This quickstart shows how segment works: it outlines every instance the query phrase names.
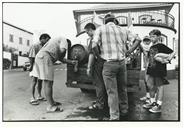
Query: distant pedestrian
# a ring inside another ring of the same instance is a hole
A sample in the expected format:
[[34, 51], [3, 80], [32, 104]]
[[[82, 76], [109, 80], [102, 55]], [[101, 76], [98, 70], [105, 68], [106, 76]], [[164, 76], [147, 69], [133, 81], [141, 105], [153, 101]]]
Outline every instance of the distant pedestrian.
[[[45, 100], [44, 96], [43, 98], [41, 94], [42, 86], [42, 80], [38, 79], [38, 77], [35, 72], [35, 59], [36, 55], [39, 51], [45, 44], [50, 38], [51, 37], [47, 34], [42, 34], [39, 39], [39, 42], [35, 44], [32, 44], [34, 45], [30, 48], [29, 52], [30, 66], [30, 68], [29, 68], [31, 79], [31, 95], [30, 104], [34, 105], [38, 105], [39, 104], [39, 100], [43, 100], [43, 101]], [[37, 84], [38, 97], [36, 99], [35, 96], [35, 88]]]
[[40, 79], [43, 81], [44, 89], [46, 97], [48, 103], [47, 112], [59, 112], [63, 111], [62, 107], [60, 107], [61, 103], [60, 102], [56, 102], [53, 98], [53, 92], [54, 74], [54, 63], [58, 60], [64, 63], [76, 64], [77, 61], [72, 60], [68, 60], [64, 58], [66, 53], [67, 47], [68, 49], [68, 44], [69, 40], [63, 37], [58, 37], [60, 38], [55, 38], [48, 41], [42, 48], [38, 53], [36, 56], [35, 62], [36, 70], [39, 79]]
[[[143, 106], [144, 108], [148, 108], [150, 112], [154, 113], [158, 113], [161, 112], [161, 108], [163, 100], [164, 90], [163, 86], [164, 84], [163, 78], [165, 77], [167, 73], [166, 64], [169, 63], [174, 56], [174, 54], [173, 50], [168, 47], [160, 42], [161, 34], [160, 30], [156, 29], [153, 29], [149, 34], [153, 44], [150, 49], [149, 52], [149, 64], [147, 70], [148, 79], [147, 82], [148, 86], [150, 89], [150, 102], [144, 104]], [[156, 92], [157, 94], [156, 99], [155, 96]]]
[[98, 45], [97, 47], [92, 49], [92, 41], [96, 28], [94, 24], [92, 23], [87, 23], [84, 28], [86, 31], [86, 32], [90, 38], [89, 41], [90, 42], [88, 47], [89, 53], [89, 57], [88, 61], [87, 72], [88, 76], [92, 76], [93, 80], [93, 82], [95, 85], [97, 98], [95, 103], [93, 103], [90, 107], [89, 105], [89, 109], [104, 109], [107, 104], [107, 95], [103, 78], [102, 73], [102, 72], [104, 61], [100, 56], [100, 50]]
[[[119, 120], [120, 116], [125, 116], [128, 112], [128, 101], [126, 79], [127, 81], [127, 73], [125, 61], [126, 54], [128, 55], [134, 51], [140, 43], [142, 41], [138, 38], [139, 37], [134, 35], [129, 31], [128, 30], [116, 25], [117, 20], [113, 14], [107, 14], [105, 17], [105, 25], [100, 26], [95, 32], [95, 34], [93, 40], [93, 48], [97, 46], [99, 46], [101, 51], [100, 57], [105, 60], [105, 62], [103, 66], [103, 70], [102, 72], [108, 97], [108, 105], [110, 109], [110, 120]], [[134, 42], [132, 47], [127, 51], [126, 47], [126, 43], [127, 41]]]

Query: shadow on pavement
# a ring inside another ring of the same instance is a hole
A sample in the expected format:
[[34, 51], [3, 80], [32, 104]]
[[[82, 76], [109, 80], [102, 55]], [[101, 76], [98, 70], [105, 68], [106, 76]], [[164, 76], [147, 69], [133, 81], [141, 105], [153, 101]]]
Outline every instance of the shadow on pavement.
[[66, 117], [67, 119], [79, 117], [86, 117], [84, 118], [90, 117], [91, 119], [98, 120], [103, 120], [104, 118], [108, 118], [109, 116], [109, 114], [108, 109], [98, 110], [99, 109], [91, 110], [87, 108], [89, 107], [80, 107], [76, 109], [80, 111], [75, 112], [70, 115], [69, 115]]
[[[148, 110], [143, 108], [142, 105], [143, 104], [140, 100], [139, 102], [139, 96], [136, 95], [136, 93], [128, 93], [129, 103], [129, 111], [127, 115], [122, 117], [120, 117], [120, 121], [141, 121], [139, 120], [145, 121], [149, 121], [160, 120], [161, 118], [161, 114], [153, 114], [148, 111]], [[107, 109], [99, 110], [89, 110], [88, 107], [78, 107], [74, 112], [66, 117], [66, 119], [76, 118], [77, 120], [77, 117], [82, 117], [86, 119], [86, 118], [91, 117], [88, 119], [101, 120], [105, 120], [109, 118], [109, 111], [107, 107]]]

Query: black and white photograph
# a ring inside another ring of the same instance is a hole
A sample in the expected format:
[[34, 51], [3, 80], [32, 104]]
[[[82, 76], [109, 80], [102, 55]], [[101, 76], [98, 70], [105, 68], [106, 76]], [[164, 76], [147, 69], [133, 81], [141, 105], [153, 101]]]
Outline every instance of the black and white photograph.
[[181, 122], [180, 93], [180, 18], [180, 2], [129, 2], [127, 1], [117, 2], [20, 2], [2, 2], [2, 106], [2, 121], [5, 122], [102, 122], [117, 122], [121, 123], [126, 122], [132, 123], [137, 122]]

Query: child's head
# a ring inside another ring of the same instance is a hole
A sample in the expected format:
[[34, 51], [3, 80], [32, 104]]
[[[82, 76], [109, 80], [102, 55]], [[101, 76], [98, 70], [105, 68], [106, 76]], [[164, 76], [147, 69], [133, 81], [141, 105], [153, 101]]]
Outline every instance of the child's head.
[[48, 42], [51, 38], [49, 34], [45, 33], [43, 34], [41, 34], [39, 38], [40, 41], [42, 45], [43, 45]]
[[156, 29], [153, 29], [149, 34], [150, 37], [152, 42], [154, 43], [158, 42], [161, 36], [161, 34], [160, 30]]
[[143, 43], [146, 45], [149, 45], [151, 42], [151, 38], [150, 40], [149, 36], [145, 36], [143, 39]]

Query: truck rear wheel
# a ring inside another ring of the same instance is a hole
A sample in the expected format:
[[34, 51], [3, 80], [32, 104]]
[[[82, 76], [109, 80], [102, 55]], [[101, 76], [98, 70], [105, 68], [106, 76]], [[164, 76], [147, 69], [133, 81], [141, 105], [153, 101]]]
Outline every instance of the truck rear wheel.
[[89, 89], [80, 88], [81, 92], [85, 93], [89, 93]]
[[86, 93], [95, 93], [95, 90], [91, 89], [88, 89], [80, 88], [81, 90], [81, 92]]

